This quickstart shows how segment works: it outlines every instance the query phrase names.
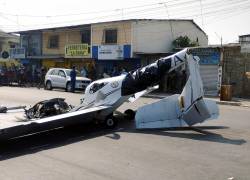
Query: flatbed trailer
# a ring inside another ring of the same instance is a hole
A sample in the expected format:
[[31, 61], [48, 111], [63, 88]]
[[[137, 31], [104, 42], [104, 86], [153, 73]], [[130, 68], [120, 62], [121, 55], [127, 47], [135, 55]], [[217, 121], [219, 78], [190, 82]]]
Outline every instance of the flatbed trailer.
[[62, 114], [52, 116], [38, 119], [29, 119], [24, 116], [25, 112], [24, 109], [15, 110], [11, 110], [5, 113], [1, 113], [0, 116], [0, 139], [1, 141], [10, 139], [22, 136], [49, 130], [72, 125], [87, 123], [89, 123], [94, 120], [99, 115], [100, 111], [108, 108], [105, 106], [97, 106], [99, 107], [95, 107], [81, 110], [73, 112], [69, 112]]

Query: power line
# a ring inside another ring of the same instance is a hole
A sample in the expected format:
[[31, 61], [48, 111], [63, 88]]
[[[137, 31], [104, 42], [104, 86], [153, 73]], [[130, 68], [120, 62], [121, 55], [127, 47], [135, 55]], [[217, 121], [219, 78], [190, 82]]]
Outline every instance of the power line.
[[[163, 3], [154, 3], [157, 4], [157, 7], [155, 7], [144, 9], [130, 11], [123, 15], [125, 17], [137, 16], [147, 13], [145, 14], [150, 14], [150, 12], [152, 12], [151, 15], [154, 15], [156, 11], [162, 10], [162, 6], [158, 6], [162, 4]], [[110, 14], [108, 15], [99, 17], [95, 17], [86, 19], [72, 20], [69, 21], [55, 22], [52, 24], [63, 24], [75, 22], [80, 22], [89, 20], [102, 19], [116, 16], [118, 19], [119, 15], [120, 14]], [[217, 11], [221, 11], [221, 9], [218, 10], [217, 5], [219, 8], [218, 4], [219, 2], [216, 3], [211, 3], [205, 4], [204, 2], [204, 13], [202, 14], [208, 16], [206, 15], [212, 16], [210, 15], [215, 15], [220, 14], [215, 11], [209, 12], [205, 11], [206, 10], [213, 9], [217, 8]], [[240, 0], [236, 1], [228, 0], [229, 1], [224, 1], [225, 3], [228, 2], [232, 2], [228, 4], [225, 4], [223, 7], [226, 9], [235, 5], [240, 5], [244, 6], [248, 3], [243, 3], [249, 1]], [[189, 17], [197, 17], [197, 15], [196, 14], [190, 15], [186, 15], [182, 12], [188, 12], [186, 11], [190, 9], [183, 9], [182, 11], [178, 11], [178, 16], [176, 17], [180, 17], [179, 15], [183, 15], [182, 17], [186, 18]], [[51, 23], [45, 23], [47, 24], [28, 25], [21, 25], [24, 27], [38, 26], [42, 26], [51, 25]], [[198, 1], [196, 0], [190, 0], [192, 1], [187, 1], [183, 4], [184, 6], [189, 5], [193, 2], [193, 3]], [[171, 4], [172, 9], [173, 8], [176, 7], [178, 8], [177, 4], [181, 4], [179, 3], [174, 3], [176, 4]], [[205, 5], [207, 5], [208, 8], [207, 9]], [[15, 24], [17, 23], [15, 22], [14, 22]], [[224, 0], [220, 1], [221, 2]], [[170, 1], [173, 2], [175, 1]], [[170, 6], [169, 4], [168, 7]]]
[[[174, 34], [173, 30], [172, 23], [173, 22], [169, 21], [171, 31], [172, 39], [173, 41], [174, 39]], [[169, 20], [170, 18], [167, 5], [165, 4], [167, 3], [163, 3], [164, 7], [165, 7], [168, 18]]]

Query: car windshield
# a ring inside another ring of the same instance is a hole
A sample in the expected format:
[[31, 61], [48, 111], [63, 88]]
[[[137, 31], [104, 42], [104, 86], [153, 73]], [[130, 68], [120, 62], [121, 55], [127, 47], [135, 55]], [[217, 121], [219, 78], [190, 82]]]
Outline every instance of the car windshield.
[[[69, 76], [70, 76], [71, 69], [66, 69], [65, 71], [68, 77]], [[76, 70], [76, 76], [82, 76], [79, 71]]]

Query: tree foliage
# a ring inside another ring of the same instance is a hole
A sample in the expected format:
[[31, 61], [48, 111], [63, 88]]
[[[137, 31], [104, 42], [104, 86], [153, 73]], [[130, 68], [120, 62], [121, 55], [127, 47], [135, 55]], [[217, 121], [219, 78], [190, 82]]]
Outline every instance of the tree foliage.
[[180, 36], [173, 41], [173, 45], [175, 48], [179, 48], [190, 47], [199, 46], [199, 43], [197, 41], [193, 41], [193, 42], [190, 40], [188, 36]]

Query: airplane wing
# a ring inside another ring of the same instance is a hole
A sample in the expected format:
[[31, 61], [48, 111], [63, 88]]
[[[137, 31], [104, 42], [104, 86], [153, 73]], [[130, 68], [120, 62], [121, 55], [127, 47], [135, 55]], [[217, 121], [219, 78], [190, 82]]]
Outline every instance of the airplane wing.
[[130, 102], [134, 102], [135, 101], [142, 96], [147, 94], [159, 88], [159, 85], [155, 85], [157, 86], [150, 87], [145, 90], [141, 91], [137, 93], [136, 93], [127, 100]]
[[27, 119], [23, 118], [22, 117], [22, 121], [14, 116], [9, 115], [8, 117], [9, 119], [9, 123], [5, 123], [5, 125], [0, 127], [0, 139], [8, 139], [16, 137], [30, 134], [44, 131], [57, 128], [75, 124], [91, 122], [98, 114], [105, 110], [107, 110], [113, 107], [109, 106], [96, 106], [98, 107], [93, 107], [73, 112], [70, 112], [58, 115], [48, 117], [39, 119], [31, 119], [27, 121]]

